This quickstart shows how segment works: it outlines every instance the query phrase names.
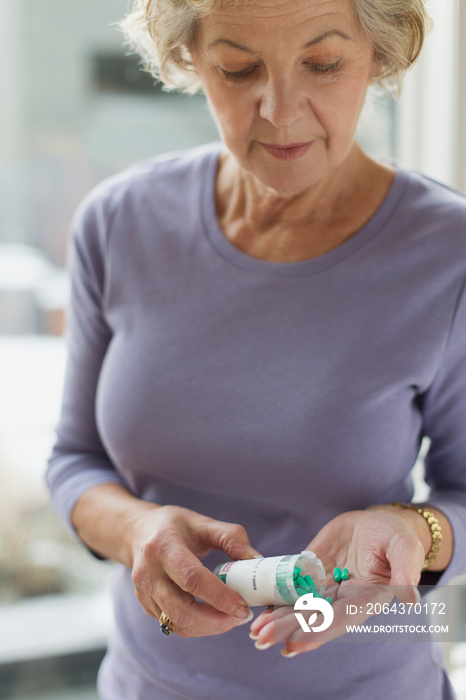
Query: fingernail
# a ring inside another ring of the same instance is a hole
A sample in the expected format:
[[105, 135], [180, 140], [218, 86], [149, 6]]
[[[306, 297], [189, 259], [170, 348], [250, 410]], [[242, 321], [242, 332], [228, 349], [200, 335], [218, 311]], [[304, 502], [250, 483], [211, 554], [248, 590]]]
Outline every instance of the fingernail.
[[246, 546], [246, 551], [247, 551], [251, 558], [264, 558], [258, 551], [253, 548], [248, 546], [247, 548]]
[[256, 640], [259, 639], [258, 635], [256, 635], [251, 632], [250, 631], [249, 636], [252, 640]]
[[252, 620], [254, 616], [254, 614], [252, 610], [250, 610], [246, 618], [242, 619], [237, 619], [236, 624], [236, 625], [240, 625], [245, 624]]
[[295, 651], [289, 652], [284, 649], [284, 650], [281, 651], [282, 656], [286, 658], [291, 658], [303, 652], [298, 651]]
[[420, 603], [421, 601], [421, 596], [419, 591], [417, 587], [418, 586], [413, 586], [413, 590], [416, 598], [416, 603]]
[[258, 641], [255, 642], [255, 647], [259, 650], [264, 650], [272, 646], [272, 643], [270, 642], [262, 643]]
[[234, 612], [234, 616], [243, 619], [250, 619], [250, 614], [251, 616], [252, 612], [247, 606], [238, 606]]

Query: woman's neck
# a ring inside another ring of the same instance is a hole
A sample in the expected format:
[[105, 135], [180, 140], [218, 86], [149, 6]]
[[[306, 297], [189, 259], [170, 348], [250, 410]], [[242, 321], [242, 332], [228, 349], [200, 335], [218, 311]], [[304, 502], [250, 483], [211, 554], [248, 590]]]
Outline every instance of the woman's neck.
[[229, 152], [221, 153], [216, 184], [217, 217], [224, 234], [232, 244], [253, 257], [273, 261], [292, 262], [316, 257], [334, 248], [359, 230], [370, 219], [382, 202], [389, 190], [394, 176], [394, 169], [370, 158], [355, 142], [347, 159], [313, 187], [293, 196], [282, 195], [266, 187], [248, 172], [243, 170]]

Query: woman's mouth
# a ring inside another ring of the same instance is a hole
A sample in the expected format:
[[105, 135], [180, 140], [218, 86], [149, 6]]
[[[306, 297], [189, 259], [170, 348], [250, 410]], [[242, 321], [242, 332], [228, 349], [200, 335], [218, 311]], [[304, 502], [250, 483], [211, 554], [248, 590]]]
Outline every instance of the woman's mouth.
[[278, 160], [287, 160], [287, 161], [299, 159], [301, 157], [307, 152], [314, 142], [313, 140], [308, 142], [304, 142], [282, 145], [259, 142], [266, 152], [268, 153]]

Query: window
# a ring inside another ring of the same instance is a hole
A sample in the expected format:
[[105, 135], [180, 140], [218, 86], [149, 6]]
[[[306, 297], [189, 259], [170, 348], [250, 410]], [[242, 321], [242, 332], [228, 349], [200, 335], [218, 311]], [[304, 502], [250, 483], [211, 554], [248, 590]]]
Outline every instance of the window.
[[416, 168], [435, 179], [466, 193], [466, 129], [466, 92], [465, 65], [466, 10], [463, 2], [455, 0], [445, 3], [428, 0], [427, 8], [434, 22], [434, 28], [427, 40], [419, 61], [407, 75], [406, 86], [400, 102], [399, 157], [407, 166]]

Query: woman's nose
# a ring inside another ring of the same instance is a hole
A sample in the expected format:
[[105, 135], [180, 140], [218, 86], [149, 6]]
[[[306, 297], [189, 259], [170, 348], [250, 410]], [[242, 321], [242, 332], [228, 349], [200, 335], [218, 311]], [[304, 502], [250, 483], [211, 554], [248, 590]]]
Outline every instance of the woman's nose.
[[274, 81], [270, 79], [264, 87], [260, 99], [260, 106], [259, 111], [262, 118], [267, 120], [277, 128], [288, 129], [301, 120], [309, 106], [306, 97], [295, 83], [284, 79], [278, 81]]

